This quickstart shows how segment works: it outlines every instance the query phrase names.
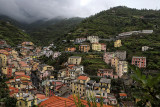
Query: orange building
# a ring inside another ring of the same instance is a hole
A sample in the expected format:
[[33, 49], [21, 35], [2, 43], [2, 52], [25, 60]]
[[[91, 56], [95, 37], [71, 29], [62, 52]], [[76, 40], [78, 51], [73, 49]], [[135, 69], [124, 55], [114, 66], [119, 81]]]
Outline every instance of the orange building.
[[68, 47], [64, 50], [67, 52], [75, 52], [76, 50], [76, 48], [74, 47]]
[[88, 45], [80, 45], [79, 48], [80, 51], [83, 52], [88, 52], [90, 50], [90, 46]]

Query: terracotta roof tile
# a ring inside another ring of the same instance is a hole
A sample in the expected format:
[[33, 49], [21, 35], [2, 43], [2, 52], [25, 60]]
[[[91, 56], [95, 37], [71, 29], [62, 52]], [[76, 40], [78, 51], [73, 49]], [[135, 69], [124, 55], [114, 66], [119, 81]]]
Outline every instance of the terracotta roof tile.
[[[75, 98], [77, 101], [77, 98], [69, 97], [71, 98], [65, 98], [54, 96], [53, 96], [48, 99], [42, 102], [41, 103], [39, 106], [40, 107], [76, 107], [74, 100]], [[84, 104], [82, 105], [86, 105], [86, 107], [89, 107], [86, 100], [82, 100], [80, 101]], [[105, 105], [102, 107], [113, 107], [111, 106]], [[100, 105], [101, 104], [97, 103], [97, 107], [100, 107]]]
[[7, 51], [3, 49], [2, 50], [1, 48], [0, 53], [7, 55], [8, 55], [8, 51]]
[[21, 76], [16, 76], [16, 79], [18, 79], [22, 77], [29, 78], [30, 80], [30, 76], [24, 75], [19, 75]]
[[15, 75], [25, 75], [25, 72], [15, 72]]
[[127, 94], [125, 93], [119, 93], [120, 96], [127, 96]]
[[9, 93], [11, 97], [14, 93], [18, 93], [19, 91], [19, 89], [14, 87], [9, 87], [10, 92]]
[[47, 97], [43, 94], [36, 94], [36, 97], [39, 99], [44, 99], [49, 98]]
[[81, 80], [86, 80], [90, 77], [84, 76], [79, 76], [78, 79]]

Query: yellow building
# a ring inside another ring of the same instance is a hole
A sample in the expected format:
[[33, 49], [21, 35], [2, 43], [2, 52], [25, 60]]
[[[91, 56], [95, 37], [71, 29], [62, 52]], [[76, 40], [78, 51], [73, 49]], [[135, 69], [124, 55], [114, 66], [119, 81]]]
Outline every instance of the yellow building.
[[45, 87], [45, 96], [48, 97], [49, 97], [49, 87], [48, 83]]
[[[89, 80], [87, 83], [86, 88], [86, 96], [89, 98], [99, 97], [103, 97], [107, 98], [107, 91], [105, 90], [103, 90], [100, 88], [96, 86], [100, 86], [99, 83], [95, 83], [97, 82], [93, 80]], [[96, 91], [95, 89], [94, 91], [94, 87], [97, 87]], [[98, 91], [98, 89], [99, 89], [99, 90]]]
[[13, 57], [13, 58], [17, 58], [18, 56], [18, 52], [14, 50], [12, 50], [11, 53]]
[[70, 58], [69, 56], [68, 63], [68, 64], [72, 64], [79, 65], [81, 62], [82, 58], [79, 56], [71, 56]]
[[117, 67], [117, 66], [119, 59], [116, 57], [115, 57], [111, 59], [111, 66], [113, 67]]
[[61, 69], [63, 70], [59, 70], [58, 75], [58, 79], [61, 79], [66, 77], [67, 75], [66, 76], [67, 69]]
[[33, 105], [37, 105], [37, 100], [36, 96], [33, 95], [29, 93], [19, 93], [16, 95], [17, 103], [16, 102], [17, 107], [33, 107]]
[[116, 71], [119, 77], [121, 77], [124, 73], [128, 72], [128, 62], [126, 61], [119, 61], [116, 67]]
[[32, 88], [32, 83], [30, 79], [30, 76], [24, 75], [18, 75], [20, 76], [15, 76], [15, 78], [14, 79], [10, 79], [10, 80], [6, 82], [9, 88], [10, 87], [14, 87], [20, 89]]
[[47, 65], [43, 65], [43, 67], [42, 71], [54, 71], [54, 67], [52, 66]]
[[101, 44], [99, 43], [95, 43], [93, 44], [92, 45], [92, 50], [97, 51], [101, 51], [102, 47], [101, 49]]
[[85, 96], [86, 92], [86, 86], [85, 88], [86, 83], [90, 80], [90, 78], [86, 76], [80, 76], [76, 79], [78, 80], [73, 81], [71, 84], [72, 91], [71, 89], [72, 93], [76, 94], [79, 94], [81, 96]]
[[2, 73], [6, 75], [7, 75], [7, 73], [8, 67], [2, 67]]
[[107, 93], [110, 93], [111, 83], [111, 79], [103, 78], [101, 78], [99, 83], [99, 87], [98, 88], [100, 92], [100, 90], [107, 91]]
[[2, 63], [2, 67], [6, 67], [7, 65], [7, 56], [4, 54], [0, 54], [1, 61]]
[[122, 46], [121, 41], [122, 40], [116, 40], [114, 43], [114, 47], [121, 47]]

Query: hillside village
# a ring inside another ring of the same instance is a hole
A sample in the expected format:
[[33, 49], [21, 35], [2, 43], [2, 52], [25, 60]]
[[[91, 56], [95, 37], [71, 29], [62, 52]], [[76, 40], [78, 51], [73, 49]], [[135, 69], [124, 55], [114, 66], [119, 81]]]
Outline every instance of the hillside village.
[[[16, 105], [19, 107], [30, 107], [34, 105], [41, 107], [50, 107], [53, 105], [65, 105], [68, 107], [74, 104], [74, 95], [77, 95], [81, 98], [81, 102], [85, 105], [87, 105], [87, 99], [95, 98], [98, 107], [102, 102], [104, 107], [120, 106], [123, 107], [134, 107], [140, 99], [136, 99], [132, 97], [131, 90], [131, 86], [135, 84], [134, 80], [130, 76], [133, 71], [128, 67], [132, 65], [138, 68], [142, 69], [146, 68], [147, 64], [147, 57], [143, 56], [132, 56], [131, 62], [126, 61], [127, 55], [127, 51], [117, 50], [113, 51], [109, 51], [105, 41], [104, 43], [100, 42], [101, 38], [98, 36], [87, 36], [87, 38], [77, 38], [74, 40], [69, 40], [78, 47], [74, 47], [75, 45], [69, 47], [65, 47], [64, 51], [59, 51], [61, 50], [53, 51], [58, 47], [53, 43], [48, 46], [44, 47], [37, 46], [33, 43], [29, 41], [25, 41], [15, 47], [12, 47], [6, 43], [6, 41], [0, 39], [0, 75], [2, 80], [6, 80], [5, 83], [7, 84], [9, 91], [9, 96], [17, 99]], [[143, 30], [141, 31], [137, 31], [125, 32], [118, 35], [115, 39], [113, 44], [114, 48], [122, 47], [123, 45], [122, 39], [131, 36], [135, 36], [132, 34], [152, 34], [154, 30]], [[60, 68], [56, 69], [57, 65], [44, 63], [43, 59], [44, 57], [57, 61], [57, 63], [61, 56], [62, 62]], [[143, 46], [141, 51], [146, 51], [153, 48], [148, 46]], [[90, 67], [95, 70], [90, 72], [90, 68], [87, 72], [87, 67], [93, 64], [94, 60], [94, 65]], [[63, 58], [68, 53], [67, 60]], [[67, 44], [65, 39], [63, 42]], [[1, 103], [2, 107], [5, 103]], [[150, 105], [149, 101], [147, 104]]]

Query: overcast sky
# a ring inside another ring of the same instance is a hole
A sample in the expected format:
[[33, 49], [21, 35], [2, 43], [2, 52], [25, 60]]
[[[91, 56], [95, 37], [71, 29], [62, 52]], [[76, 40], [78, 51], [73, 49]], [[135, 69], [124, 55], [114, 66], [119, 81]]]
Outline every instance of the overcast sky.
[[153, 9], [160, 9], [160, 0], [0, 0], [0, 14], [9, 16], [20, 21], [31, 22], [41, 19], [49, 19], [54, 18], [58, 16], [63, 16], [68, 18], [71, 17], [87, 17], [96, 13], [100, 12], [100, 11], [109, 9], [110, 7], [119, 6], [125, 6], [133, 8], [142, 9], [142, 8]]

